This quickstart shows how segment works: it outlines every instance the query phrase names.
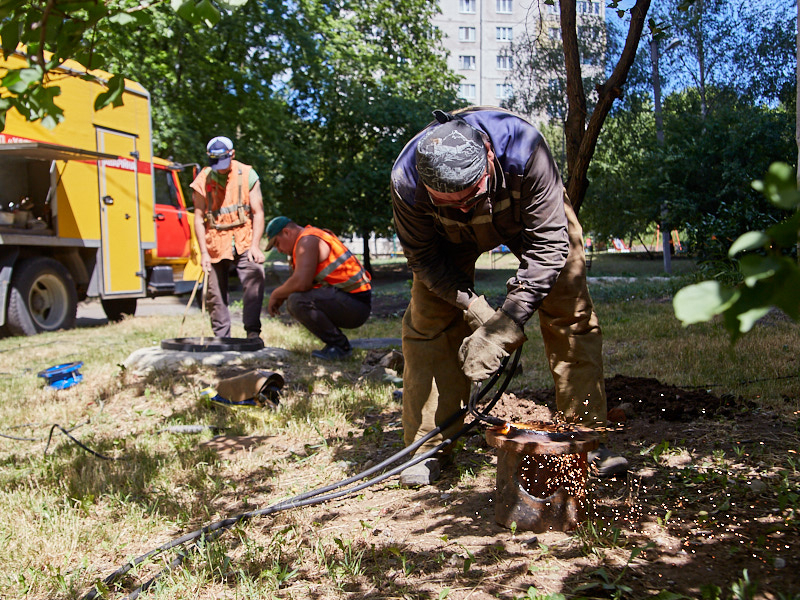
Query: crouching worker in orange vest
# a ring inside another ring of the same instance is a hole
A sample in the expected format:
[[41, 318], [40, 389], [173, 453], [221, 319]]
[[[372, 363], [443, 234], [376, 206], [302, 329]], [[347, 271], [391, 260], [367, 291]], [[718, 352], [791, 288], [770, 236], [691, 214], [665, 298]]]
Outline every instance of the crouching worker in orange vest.
[[292, 269], [292, 275], [269, 295], [268, 313], [275, 317], [285, 301], [289, 314], [325, 343], [323, 350], [314, 350], [311, 356], [324, 360], [338, 360], [346, 358], [353, 352], [350, 342], [340, 328], [352, 329], [361, 326], [367, 319], [371, 311], [371, 277], [358, 260], [332, 232], [311, 226], [301, 227], [285, 216], [279, 216], [271, 220], [267, 226], [268, 250], [274, 247], [280, 252], [289, 256]]

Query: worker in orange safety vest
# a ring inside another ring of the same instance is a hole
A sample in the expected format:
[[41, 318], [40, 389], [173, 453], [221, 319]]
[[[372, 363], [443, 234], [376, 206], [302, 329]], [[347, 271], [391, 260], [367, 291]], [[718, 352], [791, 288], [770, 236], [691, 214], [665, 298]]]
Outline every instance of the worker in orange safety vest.
[[310, 226], [301, 227], [285, 216], [277, 216], [267, 224], [267, 250], [274, 248], [290, 257], [292, 274], [284, 283], [271, 292], [268, 304], [268, 314], [277, 316], [282, 305], [286, 302], [288, 311], [294, 318], [325, 343], [325, 348], [311, 352], [313, 357], [323, 360], [341, 360], [351, 355], [352, 348], [348, 339], [340, 328], [354, 329], [362, 325], [371, 313], [371, 277], [351, 251], [330, 231]]
[[228, 283], [229, 270], [235, 269], [243, 288], [243, 323], [247, 338], [260, 338], [261, 327], [260, 314], [264, 296], [265, 274], [263, 266], [265, 257], [259, 246], [264, 230], [264, 211], [259, 179], [252, 167], [234, 160], [235, 152], [232, 141], [223, 135], [212, 139], [207, 145], [210, 166], [202, 169], [190, 186], [193, 193], [195, 231], [201, 254], [201, 265], [206, 274], [206, 299], [214, 335], [218, 337], [231, 337]]

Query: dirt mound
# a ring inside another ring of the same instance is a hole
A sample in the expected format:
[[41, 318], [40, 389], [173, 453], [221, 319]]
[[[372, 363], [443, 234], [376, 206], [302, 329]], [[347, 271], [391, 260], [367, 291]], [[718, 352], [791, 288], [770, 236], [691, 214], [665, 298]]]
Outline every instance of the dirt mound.
[[[701, 418], [711, 418], [717, 416], [729, 417], [741, 412], [753, 409], [756, 405], [752, 401], [726, 394], [719, 398], [706, 389], [695, 388], [687, 389], [661, 383], [657, 379], [617, 375], [605, 380], [605, 384], [609, 409], [622, 408], [628, 418], [635, 416], [653, 421], [689, 422]], [[515, 394], [508, 394], [499, 401], [491, 414], [500, 418], [521, 421], [543, 419], [542, 407], [552, 412], [556, 411], [554, 389], [550, 388], [533, 390], [525, 389]]]

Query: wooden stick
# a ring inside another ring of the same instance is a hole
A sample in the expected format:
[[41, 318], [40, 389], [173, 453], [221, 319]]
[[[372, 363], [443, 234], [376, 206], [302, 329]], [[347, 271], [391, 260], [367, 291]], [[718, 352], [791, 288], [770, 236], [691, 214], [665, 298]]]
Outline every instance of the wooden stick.
[[179, 332], [179, 338], [183, 337], [182, 335], [183, 331], [183, 327], [190, 307], [193, 302], [200, 283], [203, 281], [205, 275], [205, 271], [201, 271], [200, 275], [196, 281], [185, 309], [181, 322]]

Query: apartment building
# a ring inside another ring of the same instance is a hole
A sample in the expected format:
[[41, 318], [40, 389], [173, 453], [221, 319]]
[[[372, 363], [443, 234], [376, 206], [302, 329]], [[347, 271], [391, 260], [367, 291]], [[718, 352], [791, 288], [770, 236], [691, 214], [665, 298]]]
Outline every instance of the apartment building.
[[[507, 80], [513, 68], [512, 45], [515, 39], [522, 40], [526, 34], [535, 35], [540, 32], [551, 37], [560, 37], [559, 12], [558, 1], [552, 6], [544, 4], [544, 0], [439, 0], [441, 14], [434, 17], [433, 22], [442, 32], [444, 45], [449, 51], [448, 66], [463, 79], [460, 84], [460, 96], [472, 104], [481, 105], [499, 105], [511, 94], [512, 86]], [[578, 0], [576, 4], [578, 15], [597, 15], [604, 18], [605, 7], [601, 1]]]

